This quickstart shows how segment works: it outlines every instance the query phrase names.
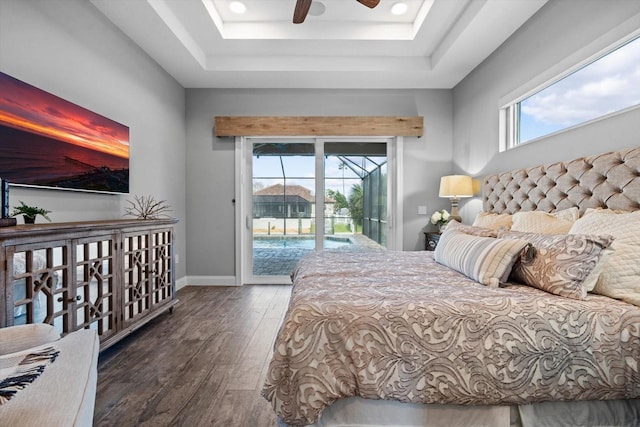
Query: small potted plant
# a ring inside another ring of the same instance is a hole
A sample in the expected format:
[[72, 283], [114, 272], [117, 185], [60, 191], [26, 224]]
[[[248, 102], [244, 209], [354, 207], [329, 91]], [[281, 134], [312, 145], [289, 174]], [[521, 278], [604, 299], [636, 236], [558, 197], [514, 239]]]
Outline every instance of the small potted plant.
[[25, 224], [31, 224], [35, 223], [36, 216], [39, 215], [46, 219], [47, 221], [51, 222], [51, 220], [48, 216], [48, 213], [51, 213], [51, 211], [41, 208], [33, 206], [28, 206], [22, 201], [20, 201], [20, 206], [14, 206], [11, 216], [23, 215], [23, 217]]

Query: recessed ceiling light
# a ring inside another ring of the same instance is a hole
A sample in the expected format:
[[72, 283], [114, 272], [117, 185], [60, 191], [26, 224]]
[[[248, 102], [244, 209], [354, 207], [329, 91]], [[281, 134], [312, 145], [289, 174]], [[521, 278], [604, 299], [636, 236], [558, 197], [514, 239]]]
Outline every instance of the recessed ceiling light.
[[391, 13], [394, 15], [402, 15], [407, 12], [408, 8], [407, 4], [402, 2], [398, 2], [393, 5], [391, 9]]
[[232, 1], [229, 5], [230, 10], [233, 12], [237, 14], [241, 14], [245, 13], [247, 9], [245, 4], [239, 1]]
[[308, 14], [312, 16], [319, 16], [323, 14], [326, 10], [326, 6], [321, 2], [314, 0], [311, 4], [311, 5], [309, 9]]

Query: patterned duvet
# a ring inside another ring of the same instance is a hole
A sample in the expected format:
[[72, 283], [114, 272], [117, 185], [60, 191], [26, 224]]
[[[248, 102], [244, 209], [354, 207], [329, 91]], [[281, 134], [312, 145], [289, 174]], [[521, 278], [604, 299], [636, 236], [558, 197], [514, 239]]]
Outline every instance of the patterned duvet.
[[323, 409], [339, 398], [357, 396], [372, 399], [392, 399], [404, 402], [481, 405], [514, 404], [552, 400], [593, 400], [640, 398], [640, 308], [602, 296], [590, 295], [583, 301], [555, 296], [533, 288], [518, 285], [496, 288], [483, 286], [435, 262], [432, 252], [402, 252], [381, 251], [365, 253], [323, 252], [311, 254], [301, 260], [293, 274], [294, 284], [289, 308], [278, 335], [262, 394], [273, 406], [280, 419], [291, 426], [316, 423]]

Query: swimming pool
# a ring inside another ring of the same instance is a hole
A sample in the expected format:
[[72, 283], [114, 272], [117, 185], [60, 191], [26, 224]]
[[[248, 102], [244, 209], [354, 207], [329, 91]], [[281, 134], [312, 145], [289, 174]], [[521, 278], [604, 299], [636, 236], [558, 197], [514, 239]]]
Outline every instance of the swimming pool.
[[[311, 237], [306, 237], [302, 238], [298, 237], [254, 237], [254, 249], [281, 249], [285, 248], [300, 249], [315, 249], [315, 240]], [[347, 246], [352, 244], [349, 238], [329, 237], [324, 239], [324, 249], [333, 249]]]

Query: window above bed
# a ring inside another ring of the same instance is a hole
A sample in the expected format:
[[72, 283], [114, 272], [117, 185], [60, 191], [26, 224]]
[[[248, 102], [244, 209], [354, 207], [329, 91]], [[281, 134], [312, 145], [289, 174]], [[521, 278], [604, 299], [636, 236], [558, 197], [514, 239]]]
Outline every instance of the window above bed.
[[514, 99], [504, 103], [500, 110], [500, 151], [533, 141], [542, 137], [572, 128], [640, 106], [640, 38], [637, 33], [632, 36], [574, 66], [544, 83]]

